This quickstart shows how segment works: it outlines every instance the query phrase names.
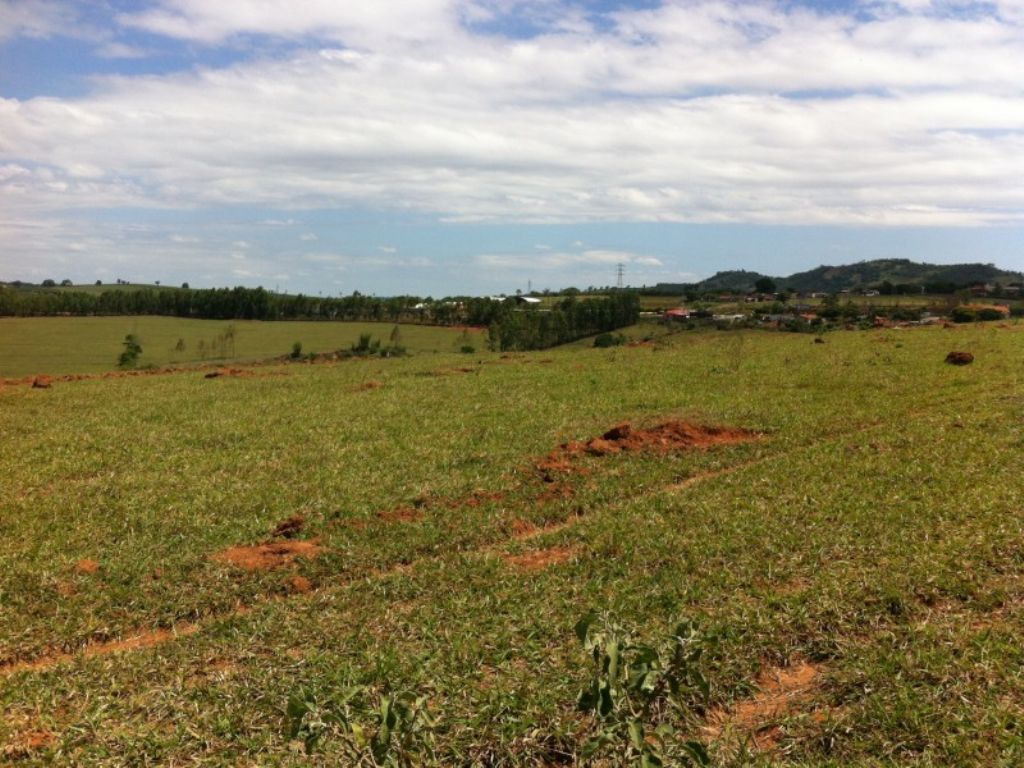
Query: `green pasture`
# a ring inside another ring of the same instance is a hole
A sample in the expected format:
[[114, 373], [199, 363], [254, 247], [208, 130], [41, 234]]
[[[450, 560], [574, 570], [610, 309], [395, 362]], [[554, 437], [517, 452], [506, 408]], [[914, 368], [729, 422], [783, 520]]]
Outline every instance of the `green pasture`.
[[[640, 643], [657, 643], [682, 618], [696, 622], [705, 650], [698, 664], [710, 687], [643, 715], [681, 765], [685, 741], [702, 743], [713, 765], [881, 766], [1021, 765], [1024, 756], [1024, 334], [1019, 326], [978, 325], [828, 334], [823, 345], [804, 334], [752, 332], [666, 334], [653, 346], [595, 349], [579, 346], [529, 354], [430, 355], [258, 369], [260, 377], [207, 379], [198, 373], [0, 388], [0, 666], [0, 759], [27, 765], [429, 765], [460, 766], [639, 765], [628, 739], [613, 739], [585, 758], [584, 747], [605, 726], [575, 704], [593, 669], [573, 627], [590, 610]], [[671, 418], [757, 431], [757, 441], [700, 450], [579, 457], [576, 471], [544, 480], [535, 461], [565, 441], [592, 437], [623, 421], [650, 427]], [[321, 555], [262, 572], [242, 571], [214, 557], [228, 547], [267, 541], [278, 522], [298, 514], [306, 521], [298, 537], [322, 547]], [[814, 668], [813, 678], [774, 709], [744, 720], [769, 669]], [[281, 353], [298, 337], [311, 348], [338, 346], [333, 325], [295, 323], [265, 347]], [[180, 632], [158, 645], [97, 654], [98, 646], [157, 629]], [[416, 337], [403, 325], [407, 345], [444, 351], [449, 336]], [[110, 357], [134, 320], [110, 321], [108, 325]], [[976, 362], [960, 368], [942, 362], [951, 349], [972, 351]], [[388, 720], [381, 706], [406, 701], [415, 717]], [[524, 572], [515, 556], [532, 556], [547, 566]], [[393, 739], [381, 745], [382, 722], [393, 724]], [[295, 595], [297, 575], [313, 590]]]
[[[94, 373], [115, 370], [125, 336], [135, 333], [144, 349], [138, 364], [154, 366], [256, 360], [290, 353], [294, 342], [301, 341], [304, 352], [325, 352], [348, 347], [362, 334], [369, 333], [386, 345], [395, 326], [389, 323], [320, 322], [308, 321], [282, 322], [197, 320], [169, 317], [140, 316], [136, 317], [74, 317], [0, 318], [0, 378], [42, 374]], [[462, 330], [417, 325], [400, 325], [401, 343], [412, 353], [457, 352], [465, 340]], [[230, 328], [234, 328], [234, 343], [226, 348], [216, 342]], [[480, 348], [485, 346], [483, 334], [470, 332], [470, 344]], [[184, 351], [176, 350], [179, 340], [183, 341]]]

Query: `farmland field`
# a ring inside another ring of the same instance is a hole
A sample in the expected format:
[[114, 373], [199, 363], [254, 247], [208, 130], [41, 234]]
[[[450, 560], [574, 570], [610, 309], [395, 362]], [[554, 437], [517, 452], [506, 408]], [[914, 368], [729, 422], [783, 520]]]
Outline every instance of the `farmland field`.
[[[971, 324], [959, 327], [831, 333], [821, 345], [805, 334], [746, 332], [665, 334], [652, 345], [599, 350], [578, 346], [527, 354], [444, 354], [253, 369], [252, 376], [206, 380], [201, 373], [60, 383], [51, 389], [0, 386], [0, 759], [32, 764], [373, 765], [577, 765], [600, 724], [575, 705], [592, 669], [573, 627], [591, 609], [600, 625], [655, 644], [684, 618], [698, 627], [708, 692], [691, 692], [680, 709], [654, 711], [645, 726], [671, 723], [666, 752], [691, 739], [705, 745], [713, 765], [1020, 765], [1024, 756], [1024, 325]], [[66, 366], [102, 369], [134, 319], [55, 319], [92, 347]], [[248, 341], [247, 324], [239, 323], [238, 357], [285, 353], [296, 338], [312, 349], [342, 346], [329, 324], [288, 324], [280, 337]], [[10, 352], [12, 320], [0, 326], [7, 375], [62, 371], [41, 345]], [[378, 755], [382, 703], [408, 692], [418, 713]], [[671, 421], [689, 425], [686, 441], [627, 443], [626, 437]], [[600, 745], [595, 765], [625, 765], [629, 742]], [[180, 330], [159, 333], [138, 321], [144, 347], [169, 349]], [[403, 325], [407, 346], [450, 351], [449, 336], [421, 340]], [[951, 349], [973, 352], [974, 364], [956, 368], [942, 362]], [[586, 447], [560, 444], [594, 438], [625, 422], [632, 425]]]
[[[295, 341], [302, 342], [304, 352], [325, 352], [348, 347], [366, 332], [387, 345], [394, 323], [320, 322], [303, 321], [281, 322], [202, 320], [149, 316], [73, 318], [67, 317], [0, 318], [0, 378], [40, 374], [98, 373], [115, 369], [125, 336], [130, 333], [138, 336], [143, 350], [139, 365], [156, 365], [206, 363], [259, 359], [289, 354]], [[412, 352], [456, 352], [462, 342], [462, 330], [416, 325], [401, 325], [400, 329], [402, 344]], [[230, 328], [235, 329], [234, 343], [227, 349], [215, 348], [216, 339]], [[483, 339], [471, 331], [476, 347], [483, 347]], [[183, 350], [175, 349], [179, 340], [183, 341]]]

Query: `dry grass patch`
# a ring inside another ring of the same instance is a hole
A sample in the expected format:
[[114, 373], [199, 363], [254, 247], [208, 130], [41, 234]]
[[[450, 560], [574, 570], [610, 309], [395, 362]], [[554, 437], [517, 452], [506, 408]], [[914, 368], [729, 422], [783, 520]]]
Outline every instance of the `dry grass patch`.
[[728, 709], [716, 709], [709, 714], [704, 732], [709, 741], [730, 746], [749, 745], [762, 752], [771, 752], [776, 749], [782, 735], [781, 722], [794, 715], [813, 698], [819, 687], [823, 667], [803, 659], [795, 659], [786, 667], [773, 666], [763, 670], [756, 680], [757, 692], [753, 696], [736, 702]]

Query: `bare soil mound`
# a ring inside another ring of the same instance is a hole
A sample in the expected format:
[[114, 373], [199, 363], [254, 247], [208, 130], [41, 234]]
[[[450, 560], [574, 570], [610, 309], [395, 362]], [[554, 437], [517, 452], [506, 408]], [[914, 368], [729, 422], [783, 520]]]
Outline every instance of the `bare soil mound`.
[[390, 510], [377, 511], [377, 517], [382, 521], [395, 523], [406, 522], [413, 522], [422, 518], [422, 511], [415, 507], [402, 507]]
[[272, 536], [276, 538], [286, 538], [291, 539], [298, 535], [303, 530], [305, 523], [304, 516], [296, 514], [278, 523], [272, 533]]
[[553, 475], [580, 471], [572, 463], [573, 459], [583, 455], [604, 456], [626, 452], [650, 451], [664, 453], [679, 450], [702, 449], [720, 445], [734, 444], [752, 441], [759, 437], [758, 433], [738, 428], [700, 425], [682, 421], [670, 421], [648, 429], [637, 428], [628, 423], [617, 425], [600, 436], [586, 441], [574, 441], [563, 444], [535, 464], [547, 482], [554, 482]]
[[270, 570], [292, 563], [298, 558], [315, 558], [323, 549], [314, 541], [302, 541], [286, 540], [246, 546], [242, 545], [230, 547], [211, 556], [213, 560], [245, 570], [254, 571]]
[[506, 563], [520, 570], [530, 572], [543, 570], [553, 565], [567, 562], [576, 552], [575, 547], [555, 547], [548, 549], [531, 551], [515, 555], [507, 555], [503, 558]]
[[97, 573], [100, 569], [100, 565], [97, 561], [90, 559], [82, 559], [75, 564], [74, 569], [77, 573], [82, 574], [89, 575]]
[[963, 366], [973, 363], [974, 357], [972, 353], [963, 351], [952, 351], [946, 356], [945, 361], [947, 364]]
[[52, 380], [50, 376], [41, 375], [34, 378], [32, 382], [32, 388], [41, 389], [51, 388], [52, 384]]

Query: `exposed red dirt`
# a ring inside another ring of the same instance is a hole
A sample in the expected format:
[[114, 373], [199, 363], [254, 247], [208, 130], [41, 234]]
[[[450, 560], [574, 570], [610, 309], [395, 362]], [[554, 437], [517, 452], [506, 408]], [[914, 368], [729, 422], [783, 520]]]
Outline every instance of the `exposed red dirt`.
[[455, 509], [466, 507], [475, 508], [487, 503], [498, 502], [502, 501], [505, 497], [505, 493], [500, 491], [490, 492], [478, 489], [466, 496], [452, 501], [448, 504], [449, 508]]
[[82, 559], [75, 564], [74, 569], [76, 573], [88, 575], [97, 573], [100, 569], [100, 565], [97, 561], [90, 559]]
[[290, 591], [297, 594], [307, 594], [313, 590], [313, 585], [310, 580], [300, 575], [293, 575], [288, 581], [288, 586]]
[[[118, 640], [94, 643], [90, 643], [79, 651], [86, 658], [153, 647], [177, 638], [192, 635], [199, 631], [200, 624], [181, 624], [171, 629], [159, 629], [141, 633]], [[62, 663], [73, 660], [77, 654], [62, 652], [41, 656], [29, 661], [0, 664], [0, 675], [8, 675], [24, 671], [43, 671]]]
[[945, 357], [945, 362], [948, 364], [961, 366], [973, 363], [974, 357], [972, 353], [963, 351], [952, 351]]
[[357, 391], [373, 391], [379, 389], [383, 387], [383, 383], [379, 381], [375, 380], [370, 380], [365, 382], [357, 387]]
[[512, 539], [516, 541], [523, 541], [535, 538], [545, 534], [557, 533], [577, 523], [583, 516], [583, 510], [579, 507], [574, 514], [563, 520], [539, 526], [527, 520], [519, 519], [514, 520], [511, 524]]
[[575, 496], [575, 488], [567, 483], [552, 482], [548, 484], [544, 491], [537, 496], [537, 501], [541, 503], [546, 503], [569, 500]]
[[553, 565], [567, 562], [576, 552], [576, 547], [555, 547], [548, 549], [531, 551], [515, 555], [504, 555], [503, 558], [506, 563], [520, 570], [531, 572], [543, 570]]
[[704, 731], [711, 740], [744, 740], [749, 737], [759, 750], [769, 752], [776, 748], [782, 735], [778, 723], [794, 714], [813, 697], [820, 683], [821, 667], [805, 660], [796, 659], [787, 667], [771, 667], [762, 671], [757, 680], [758, 692], [753, 696], [735, 703], [729, 710], [719, 709], [710, 712]]
[[510, 527], [512, 538], [518, 540], [526, 539], [535, 536], [540, 529], [534, 523], [518, 518], [512, 521]]
[[52, 732], [41, 729], [33, 729], [15, 735], [10, 742], [0, 750], [0, 757], [19, 760], [30, 758], [32, 754], [43, 750], [49, 747], [55, 742], [56, 738]]
[[277, 524], [271, 535], [276, 538], [286, 538], [291, 539], [298, 535], [303, 529], [305, 525], [305, 519], [301, 514], [296, 514], [285, 519]]
[[399, 523], [404, 522], [413, 522], [419, 520], [422, 516], [422, 511], [415, 507], [402, 507], [391, 510], [377, 511], [377, 517], [381, 520], [387, 522]]
[[580, 471], [572, 463], [573, 459], [583, 455], [604, 456], [625, 452], [650, 451], [660, 453], [666, 453], [677, 450], [702, 449], [714, 446], [749, 442], [758, 438], [760, 434], [743, 429], [693, 424], [681, 421], [670, 421], [649, 429], [636, 428], [627, 422], [614, 427], [598, 437], [585, 441], [573, 441], [563, 444], [535, 464], [546, 482], [554, 482], [554, 475]]
[[213, 554], [210, 559], [245, 570], [258, 571], [274, 569], [291, 563], [298, 558], [315, 558], [323, 549], [313, 541], [290, 541], [286, 540], [246, 546], [244, 545], [234, 546]]
[[223, 376], [245, 377], [286, 376], [285, 371], [257, 371], [255, 369], [295, 362], [287, 358], [272, 358], [242, 364], [229, 368], [218, 365], [196, 365], [181, 367], [164, 366], [137, 370], [121, 370], [98, 373], [65, 374], [59, 375], [33, 375], [17, 378], [0, 378], [0, 385], [20, 385], [38, 388], [47, 388], [55, 383], [67, 383], [92, 380], [115, 379], [183, 374], [191, 374], [206, 371], [205, 378], [215, 378]]

